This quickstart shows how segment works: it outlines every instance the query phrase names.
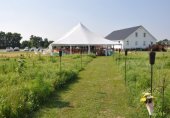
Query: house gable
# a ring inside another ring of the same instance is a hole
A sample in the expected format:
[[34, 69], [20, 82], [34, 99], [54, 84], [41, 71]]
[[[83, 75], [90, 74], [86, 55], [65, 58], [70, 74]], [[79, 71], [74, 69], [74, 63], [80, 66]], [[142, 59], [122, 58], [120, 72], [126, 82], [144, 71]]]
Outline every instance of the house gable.
[[118, 30], [114, 31], [106, 36], [105, 38], [111, 40], [124, 40], [125, 39], [140, 27], [142, 26], [135, 26], [137, 27], [125, 28], [127, 29]]
[[142, 26], [139, 28], [127, 37], [124, 41], [124, 46], [122, 47], [127, 48], [144, 48], [148, 47], [148, 46], [156, 43], [156, 38], [152, 35]]
[[137, 27], [133, 27], [125, 29], [114, 31], [108, 35], [107, 34], [106, 38], [115, 42], [120, 43], [118, 44], [123, 46], [121, 47], [125, 49], [143, 48], [143, 49], [148, 47], [149, 45], [157, 43], [156, 42], [156, 38], [150, 33], [142, 26], [135, 26]]

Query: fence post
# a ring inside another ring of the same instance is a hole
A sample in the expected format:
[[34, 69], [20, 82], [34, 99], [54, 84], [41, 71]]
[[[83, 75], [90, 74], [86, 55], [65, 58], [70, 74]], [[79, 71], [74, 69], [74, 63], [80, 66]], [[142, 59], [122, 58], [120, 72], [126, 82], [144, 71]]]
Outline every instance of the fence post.
[[61, 73], [61, 60], [62, 54], [62, 50], [59, 50], [60, 63], [60, 75]]
[[82, 68], [82, 47], [80, 48], [81, 60], [81, 70]]
[[125, 53], [125, 86], [126, 84], [126, 64], [127, 66], [126, 61], [128, 53], [128, 50], [126, 48]]
[[162, 118], [164, 118], [164, 113], [163, 115], [164, 109], [164, 97], [165, 85], [165, 78], [163, 78], [163, 82], [162, 85], [163, 83], [162, 88]]
[[151, 70], [151, 82], [150, 80], [151, 88], [151, 96], [152, 94], [152, 88], [153, 84], [152, 86], [153, 80], [153, 66], [155, 62], [155, 57], [156, 53], [152, 51], [149, 53], [150, 60]]
[[[151, 97], [153, 92], [152, 90], [153, 84], [152, 86], [153, 80], [153, 66], [155, 62], [155, 57], [156, 53], [152, 51], [149, 53], [149, 57], [151, 68], [151, 81], [150, 79], [151, 88], [149, 89], [151, 89], [150, 93], [151, 91]], [[148, 116], [151, 118], [152, 116], [153, 115]]]

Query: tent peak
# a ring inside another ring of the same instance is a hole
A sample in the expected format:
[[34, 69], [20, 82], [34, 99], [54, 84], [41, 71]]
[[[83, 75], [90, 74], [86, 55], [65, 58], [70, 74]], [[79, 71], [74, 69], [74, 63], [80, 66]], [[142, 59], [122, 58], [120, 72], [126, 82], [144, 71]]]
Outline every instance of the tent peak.
[[87, 29], [80, 21], [77, 26], [78, 27], [83, 27]]
[[85, 30], [87, 32], [91, 32], [85, 25], [80, 22], [79, 21], [78, 25], [74, 26], [76, 27], [72, 29], [79, 30]]
[[79, 22], [78, 25], [83, 25], [83, 23], [81, 22]]
[[110, 45], [114, 44], [113, 41], [108, 40], [103, 37], [100, 36], [92, 32], [85, 26], [81, 23], [77, 23], [79, 24], [74, 27], [67, 33], [65, 35], [54, 42], [53, 41], [52, 45]]

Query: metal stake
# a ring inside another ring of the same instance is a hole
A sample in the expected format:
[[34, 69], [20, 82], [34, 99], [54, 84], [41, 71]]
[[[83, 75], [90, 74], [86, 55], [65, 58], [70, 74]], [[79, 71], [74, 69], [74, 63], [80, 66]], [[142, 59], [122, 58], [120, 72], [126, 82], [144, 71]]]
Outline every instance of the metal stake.
[[120, 52], [121, 50], [119, 48], [119, 63], [120, 61]]
[[126, 84], [126, 59], [128, 58], [126, 58], [128, 54], [128, 50], [126, 48], [125, 53], [125, 86]]
[[153, 65], [151, 63], [151, 96], [152, 94], [152, 86], [153, 74]]
[[164, 97], [165, 85], [165, 77], [163, 80], [162, 93], [162, 118], [164, 118], [164, 113], [163, 115], [164, 109]]
[[[153, 66], [155, 62], [155, 57], [156, 53], [151, 51], [149, 54], [150, 59], [148, 60], [150, 60], [151, 70], [151, 78], [150, 82], [151, 86], [151, 92], [150, 90], [151, 93], [151, 97], [153, 92], [152, 88], [152, 85], [153, 81], [152, 83], [153, 79]], [[150, 118], [152, 117], [150, 114]]]
[[125, 57], [125, 86], [126, 84], [126, 55]]
[[60, 75], [61, 73], [61, 55], [60, 57]]
[[80, 51], [81, 55], [81, 70], [82, 68], [82, 47]]

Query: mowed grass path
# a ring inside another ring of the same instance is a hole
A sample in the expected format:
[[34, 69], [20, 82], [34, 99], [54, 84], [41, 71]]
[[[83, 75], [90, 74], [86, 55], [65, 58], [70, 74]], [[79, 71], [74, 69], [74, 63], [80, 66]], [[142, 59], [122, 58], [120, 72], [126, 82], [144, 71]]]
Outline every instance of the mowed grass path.
[[85, 70], [81, 71], [79, 74], [79, 79], [75, 82], [66, 87], [64, 90], [56, 91], [56, 92], [52, 98], [33, 116], [36, 118], [128, 118], [129, 114], [129, 113], [133, 112], [132, 110], [128, 105], [126, 89], [123, 78], [120, 73], [117, 65], [113, 62], [113, 58], [111, 57], [98, 57], [95, 59], [86, 66]]

